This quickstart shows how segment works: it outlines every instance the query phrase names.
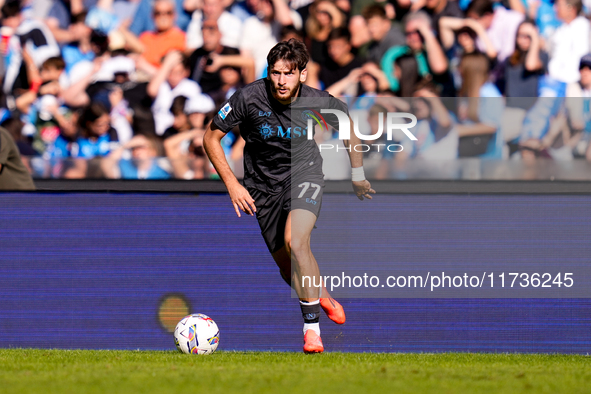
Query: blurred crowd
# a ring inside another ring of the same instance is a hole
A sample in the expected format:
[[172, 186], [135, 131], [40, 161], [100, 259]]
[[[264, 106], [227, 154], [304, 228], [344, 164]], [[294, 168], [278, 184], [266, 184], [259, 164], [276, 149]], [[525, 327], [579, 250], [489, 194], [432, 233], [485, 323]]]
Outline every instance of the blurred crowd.
[[[382, 160], [405, 160], [414, 158], [449, 160], [466, 157], [506, 160], [591, 159], [591, 26], [586, 12], [591, 13], [590, 0], [341, 0], [1, 0], [0, 74], [3, 78], [0, 99], [0, 125], [10, 132], [29, 170], [37, 177], [72, 178], [98, 177], [136, 179], [203, 179], [217, 176], [202, 150], [204, 128], [223, 102], [240, 87], [266, 75], [266, 54], [279, 41], [295, 38], [305, 41], [311, 55], [306, 83], [347, 101], [352, 112], [359, 111], [371, 135], [382, 126], [384, 112], [401, 111], [417, 114], [416, 141], [398, 141], [404, 152], [382, 152]], [[244, 142], [236, 129], [224, 137], [223, 144], [230, 163], [240, 163]], [[334, 137], [322, 136], [320, 143]]]

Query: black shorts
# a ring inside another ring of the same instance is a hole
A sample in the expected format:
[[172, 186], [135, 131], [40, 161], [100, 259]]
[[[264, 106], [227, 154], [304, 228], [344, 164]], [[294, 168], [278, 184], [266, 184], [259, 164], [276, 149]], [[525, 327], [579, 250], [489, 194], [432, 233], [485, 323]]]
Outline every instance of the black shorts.
[[287, 218], [291, 210], [298, 209], [303, 209], [312, 212], [318, 217], [320, 212], [324, 187], [324, 181], [323, 176], [314, 175], [299, 182], [293, 182], [296, 189], [292, 192], [291, 187], [287, 187], [277, 194], [269, 194], [256, 189], [250, 188], [248, 190], [251, 196], [255, 201], [257, 219], [265, 242], [270, 252], [274, 253], [283, 247], [285, 243], [284, 239], [285, 229]]

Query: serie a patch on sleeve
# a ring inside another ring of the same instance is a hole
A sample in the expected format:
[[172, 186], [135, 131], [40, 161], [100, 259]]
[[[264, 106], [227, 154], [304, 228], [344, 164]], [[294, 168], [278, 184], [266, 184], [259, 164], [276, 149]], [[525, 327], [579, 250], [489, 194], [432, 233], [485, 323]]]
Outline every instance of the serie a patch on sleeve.
[[219, 116], [224, 120], [230, 112], [231, 112], [232, 108], [228, 102], [224, 107], [222, 107], [218, 113]]

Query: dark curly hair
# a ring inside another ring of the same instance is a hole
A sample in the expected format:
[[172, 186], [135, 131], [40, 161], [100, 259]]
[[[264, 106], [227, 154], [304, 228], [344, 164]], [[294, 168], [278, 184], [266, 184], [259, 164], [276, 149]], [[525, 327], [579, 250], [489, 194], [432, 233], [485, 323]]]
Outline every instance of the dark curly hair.
[[300, 71], [304, 70], [309, 60], [309, 55], [306, 46], [302, 41], [293, 38], [287, 41], [281, 42], [274, 46], [268, 54], [267, 59], [269, 69], [273, 67], [277, 61], [283, 60], [287, 62], [294, 70], [297, 69]]

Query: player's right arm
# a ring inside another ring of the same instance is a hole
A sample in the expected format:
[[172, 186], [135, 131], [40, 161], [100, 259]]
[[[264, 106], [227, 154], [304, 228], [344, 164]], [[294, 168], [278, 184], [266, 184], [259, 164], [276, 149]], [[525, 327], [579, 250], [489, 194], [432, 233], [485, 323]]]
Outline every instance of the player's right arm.
[[240, 210], [252, 216], [256, 211], [254, 200], [250, 195], [246, 188], [241, 185], [232, 171], [226, 159], [224, 151], [221, 144], [221, 140], [227, 134], [216, 126], [214, 122], [210, 122], [204, 135], [203, 144], [206, 152], [210, 160], [214, 166], [218, 174], [224, 183], [227, 189], [236, 212], [239, 218], [241, 215]]

